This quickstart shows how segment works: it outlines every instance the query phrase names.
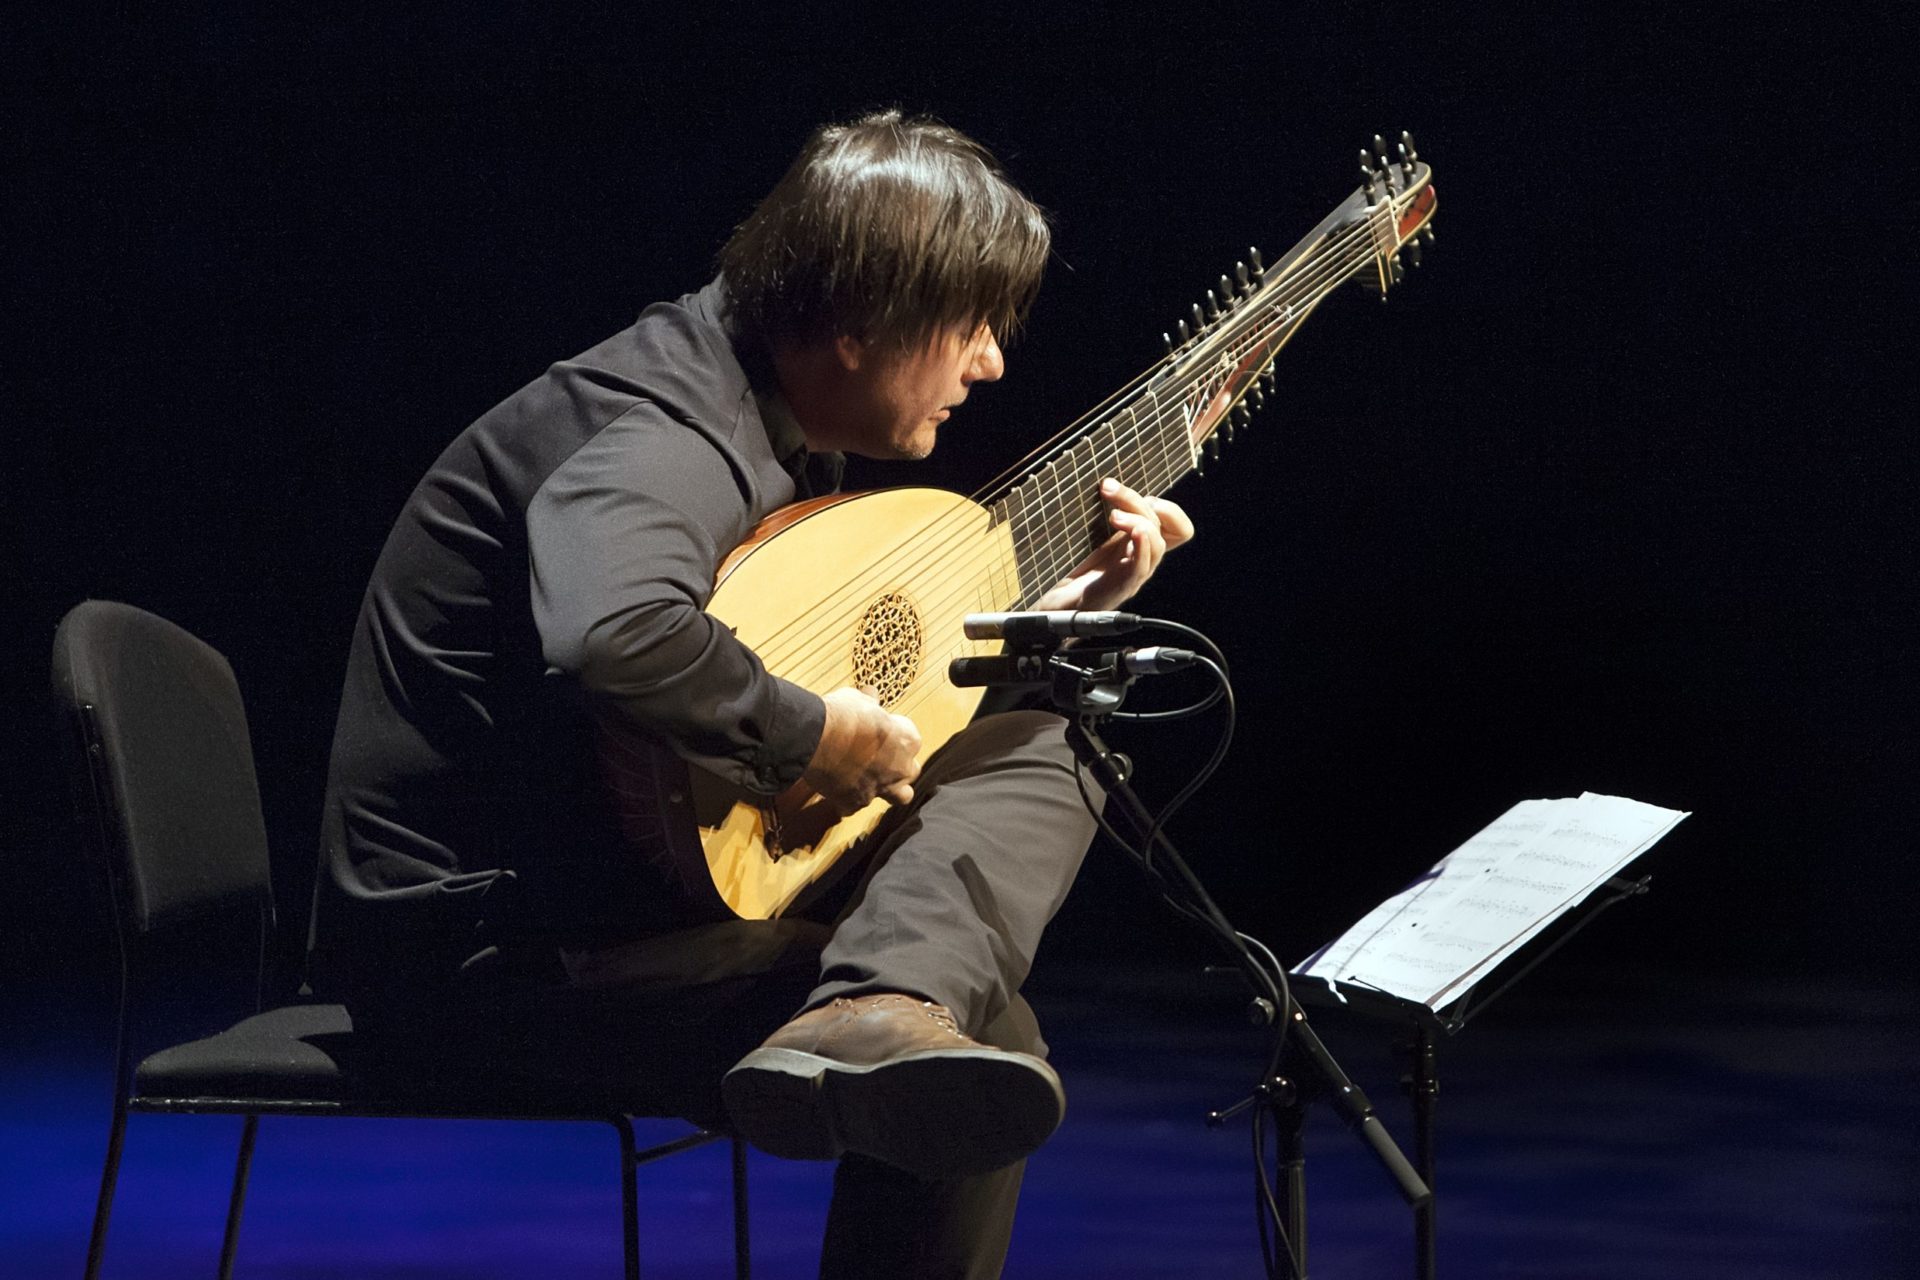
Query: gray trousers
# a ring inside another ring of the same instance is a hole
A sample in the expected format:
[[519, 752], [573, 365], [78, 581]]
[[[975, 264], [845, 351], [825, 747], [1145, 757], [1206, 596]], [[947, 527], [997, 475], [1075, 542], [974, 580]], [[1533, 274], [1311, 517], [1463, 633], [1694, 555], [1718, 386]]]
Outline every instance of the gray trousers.
[[[533, 1078], [591, 1081], [646, 1080], [655, 1100], [663, 1082], [683, 1081], [685, 1114], [704, 1120], [718, 1076], [795, 1013], [838, 997], [900, 990], [946, 1005], [969, 1036], [999, 1047], [1044, 1055], [1047, 1049], [1020, 993], [1042, 935], [1073, 881], [1096, 826], [1081, 798], [1059, 716], [1019, 710], [977, 720], [934, 755], [918, 781], [914, 803], [896, 811], [848, 857], [840, 881], [802, 900], [789, 920], [733, 923], [705, 931], [714, 951], [736, 959], [742, 946], [765, 950], [751, 977], [688, 982], [702, 966], [679, 942], [681, 977], [663, 981], [658, 950], [643, 944], [599, 953], [558, 990], [548, 985], [505, 1016], [504, 1064]], [[848, 1156], [838, 1166], [821, 1264], [824, 1277], [933, 1280], [998, 1276], [1009, 1242], [1023, 1163], [981, 1176], [929, 1182], [863, 1157]]]
[[[966, 1033], [988, 1044], [1044, 1056], [1047, 1050], [1031, 1011], [1019, 995], [1044, 930], [1066, 896], [1096, 827], [1074, 782], [1072, 758], [1057, 715], [1022, 710], [973, 723], [932, 758], [916, 786], [916, 800], [874, 833], [874, 849], [821, 957], [820, 982], [807, 1001], [809, 1008], [840, 996], [902, 990], [946, 1005]], [[1000, 1275], [1025, 1162], [985, 1175], [930, 1184], [876, 1162], [852, 1156], [840, 1161], [822, 1259], [822, 1277], [991, 1277]]]

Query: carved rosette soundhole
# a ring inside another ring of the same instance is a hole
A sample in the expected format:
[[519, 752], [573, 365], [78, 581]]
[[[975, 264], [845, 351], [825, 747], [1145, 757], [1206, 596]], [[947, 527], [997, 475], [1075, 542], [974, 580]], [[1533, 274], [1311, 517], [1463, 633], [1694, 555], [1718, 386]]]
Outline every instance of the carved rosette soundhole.
[[877, 688], [882, 705], [892, 705], [904, 695], [921, 668], [924, 640], [920, 619], [911, 601], [901, 593], [890, 593], [877, 598], [866, 610], [854, 634], [852, 663], [856, 683]]

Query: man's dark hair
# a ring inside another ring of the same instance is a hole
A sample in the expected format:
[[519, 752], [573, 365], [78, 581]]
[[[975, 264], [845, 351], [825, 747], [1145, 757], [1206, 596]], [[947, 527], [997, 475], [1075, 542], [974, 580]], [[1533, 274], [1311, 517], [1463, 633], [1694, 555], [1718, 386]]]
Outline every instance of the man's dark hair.
[[731, 236], [718, 259], [742, 331], [770, 344], [811, 344], [844, 334], [901, 350], [920, 345], [949, 326], [971, 332], [986, 323], [1003, 342], [1015, 334], [1038, 288], [1051, 240], [1044, 212], [1014, 187], [987, 148], [941, 122], [889, 110], [815, 131], [781, 181]]

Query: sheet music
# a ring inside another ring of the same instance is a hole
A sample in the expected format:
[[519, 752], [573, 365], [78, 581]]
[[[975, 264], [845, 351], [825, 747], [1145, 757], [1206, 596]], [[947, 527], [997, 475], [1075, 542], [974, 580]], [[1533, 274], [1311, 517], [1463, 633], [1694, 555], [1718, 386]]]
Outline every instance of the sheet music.
[[1575, 799], [1521, 801], [1296, 968], [1294, 974], [1369, 987], [1439, 1009], [1670, 831], [1688, 813], [1590, 792]]

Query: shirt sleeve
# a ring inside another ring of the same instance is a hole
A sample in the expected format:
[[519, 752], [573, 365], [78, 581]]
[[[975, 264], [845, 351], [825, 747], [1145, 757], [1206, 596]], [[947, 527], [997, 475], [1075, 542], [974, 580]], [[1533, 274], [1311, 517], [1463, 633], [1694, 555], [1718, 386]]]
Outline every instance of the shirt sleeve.
[[751, 791], [776, 793], [800, 777], [819, 742], [825, 709], [818, 695], [768, 673], [758, 657], [704, 610], [719, 562], [749, 531], [752, 513], [745, 483], [721, 448], [698, 431], [643, 403], [597, 433], [551, 475], [527, 508], [532, 608], [546, 662], [632, 724], [661, 738], [685, 759]]

